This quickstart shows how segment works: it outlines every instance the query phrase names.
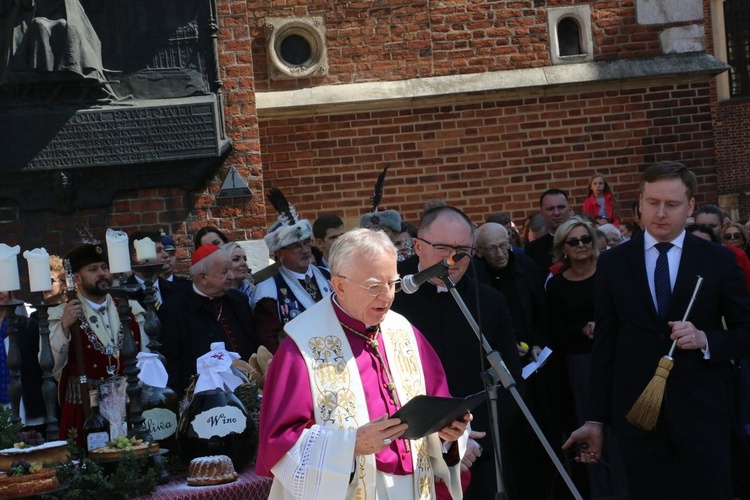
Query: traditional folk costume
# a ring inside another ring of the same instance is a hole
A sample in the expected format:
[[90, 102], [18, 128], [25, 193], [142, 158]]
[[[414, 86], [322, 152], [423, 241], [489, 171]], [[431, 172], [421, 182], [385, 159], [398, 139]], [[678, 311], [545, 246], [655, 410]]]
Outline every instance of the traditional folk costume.
[[400, 315], [390, 311], [381, 325], [368, 329], [340, 308], [330, 295], [307, 311], [300, 319], [290, 322], [285, 328], [289, 338], [283, 341], [270, 367], [265, 387], [256, 473], [275, 476], [270, 499], [304, 498], [309, 499], [385, 499], [434, 498], [434, 478], [438, 477], [445, 481], [454, 498], [462, 498], [460, 479], [460, 457], [465, 450], [467, 433], [444, 454], [437, 433], [418, 440], [397, 439], [376, 455], [354, 456], [357, 428], [384, 414], [392, 414], [403, 404], [418, 394], [449, 396], [446, 379], [439, 360], [427, 341]]
[[315, 303], [331, 293], [332, 289], [329, 282], [330, 276], [329, 272], [311, 264], [305, 274], [297, 273], [281, 266], [276, 274], [260, 283], [255, 289], [251, 298], [251, 306], [255, 309], [260, 306], [261, 310], [256, 313], [263, 315], [263, 311], [270, 308], [277, 316], [279, 321], [277, 331]]
[[[122, 352], [125, 330], [121, 324], [117, 309], [118, 301], [107, 294], [106, 303], [100, 305], [95, 304], [78, 294], [77, 298], [81, 301], [84, 310], [82, 317], [71, 326], [69, 334], [64, 333], [61, 320], [66, 303], [49, 309], [50, 344], [55, 362], [53, 373], [58, 380], [58, 396], [61, 406], [60, 433], [62, 439], [67, 439], [69, 429], [73, 428], [77, 429], [79, 442], [83, 435], [84, 412], [80, 392], [80, 374], [75, 349], [70, 349], [70, 342], [73, 335], [82, 340], [86, 374], [90, 388], [95, 388], [104, 380], [112, 376], [123, 375], [125, 361]], [[138, 350], [144, 350], [148, 340], [142, 328], [145, 320], [145, 311], [135, 300], [130, 300], [131, 313], [129, 326]]]
[[[283, 327], [297, 316], [323, 298], [331, 294], [332, 288], [329, 282], [331, 272], [310, 264], [304, 274], [295, 272], [282, 266], [276, 274], [257, 285], [250, 299], [250, 304], [255, 314], [255, 327], [260, 341], [274, 354], [283, 335]], [[312, 226], [307, 219], [299, 220], [296, 212], [278, 189], [272, 189], [269, 195], [269, 199], [280, 214], [277, 222], [263, 239], [272, 254], [287, 246], [313, 238]]]

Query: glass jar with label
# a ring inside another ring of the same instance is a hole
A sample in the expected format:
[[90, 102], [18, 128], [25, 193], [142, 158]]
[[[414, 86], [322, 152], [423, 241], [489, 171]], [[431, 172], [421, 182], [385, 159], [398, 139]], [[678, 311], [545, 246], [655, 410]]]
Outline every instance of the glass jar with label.
[[154, 441], [158, 442], [161, 449], [166, 449], [176, 453], [177, 447], [177, 430], [179, 418], [179, 403], [176, 393], [168, 387], [161, 388], [141, 383], [142, 390], [141, 394], [142, 414], [144, 421], [144, 425], [151, 435]]
[[195, 394], [180, 418], [177, 435], [179, 453], [182, 460], [188, 464], [193, 458], [215, 455], [227, 455], [232, 459], [235, 469], [239, 471], [245, 468], [251, 460], [253, 439], [256, 431], [252, 420], [248, 415], [244, 406], [231, 392], [216, 388]]

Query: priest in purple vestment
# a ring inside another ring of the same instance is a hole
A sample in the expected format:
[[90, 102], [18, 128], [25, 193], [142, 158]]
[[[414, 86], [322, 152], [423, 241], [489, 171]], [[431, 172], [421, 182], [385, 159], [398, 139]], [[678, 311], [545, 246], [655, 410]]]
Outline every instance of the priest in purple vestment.
[[373, 498], [384, 499], [435, 498], [435, 481], [444, 483], [453, 498], [461, 498], [460, 462], [465, 446], [470, 412], [432, 435], [413, 440], [402, 438], [407, 426], [398, 419], [389, 417], [411, 398], [419, 394], [450, 397], [442, 365], [429, 343], [407, 320], [390, 309], [399, 281], [396, 265], [398, 252], [388, 237], [380, 231], [356, 229], [341, 236], [331, 248], [330, 261], [334, 294], [325, 298], [285, 326], [288, 337], [283, 340], [270, 366], [265, 385], [256, 473], [275, 477], [270, 498]]

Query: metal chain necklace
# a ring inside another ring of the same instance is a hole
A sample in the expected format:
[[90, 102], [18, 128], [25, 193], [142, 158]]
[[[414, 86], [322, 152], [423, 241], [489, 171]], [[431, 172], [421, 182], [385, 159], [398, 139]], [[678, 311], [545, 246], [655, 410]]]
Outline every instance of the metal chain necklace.
[[352, 333], [366, 340], [369, 346], [374, 350], [386, 376], [387, 382], [387, 387], [395, 404], [399, 407], [402, 407], [396, 390], [396, 386], [393, 380], [393, 378], [387, 364], [385, 363], [379, 348], [379, 343], [376, 338], [378, 333], [381, 333], [380, 326], [378, 325], [373, 337], [370, 337], [349, 326], [342, 322], [340, 322], [341, 326]]
[[[82, 314], [79, 318], [81, 329], [93, 347], [93, 348], [110, 358], [110, 362], [107, 367], [107, 372], [110, 376], [114, 376], [119, 366], [119, 360], [116, 356], [123, 346], [124, 337], [123, 332], [123, 326], [122, 321], [119, 327], [116, 342], [112, 337], [112, 344], [105, 346], [93, 330]], [[112, 364], [112, 358], [116, 358], [117, 365]]]

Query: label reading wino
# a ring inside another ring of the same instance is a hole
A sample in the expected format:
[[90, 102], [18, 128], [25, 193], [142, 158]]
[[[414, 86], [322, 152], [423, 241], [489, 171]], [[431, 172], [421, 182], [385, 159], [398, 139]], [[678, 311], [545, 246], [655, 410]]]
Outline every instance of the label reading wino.
[[233, 432], [238, 433], [242, 433], [246, 427], [246, 417], [239, 408], [231, 406], [225, 406], [221, 407], [215, 407], [205, 411], [197, 415], [192, 422], [192, 426], [198, 436], [203, 439], [209, 439], [213, 436], [223, 437]]
[[171, 436], [176, 432], [177, 426], [177, 417], [175, 413], [167, 409], [161, 408], [153, 408], [143, 412], [144, 423], [154, 440], [162, 440]]

